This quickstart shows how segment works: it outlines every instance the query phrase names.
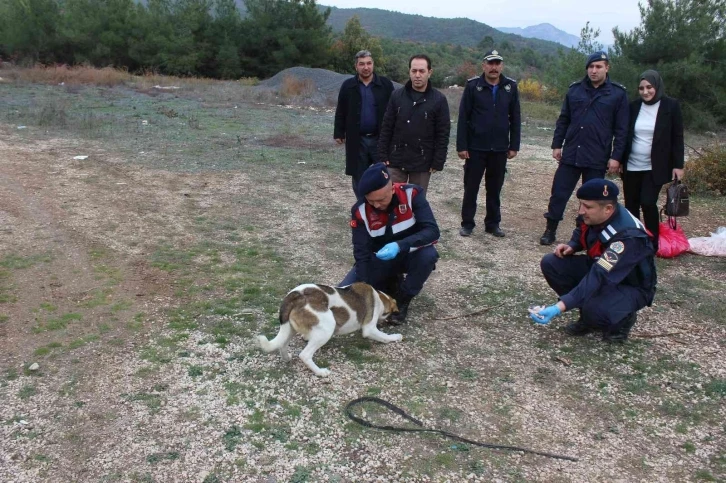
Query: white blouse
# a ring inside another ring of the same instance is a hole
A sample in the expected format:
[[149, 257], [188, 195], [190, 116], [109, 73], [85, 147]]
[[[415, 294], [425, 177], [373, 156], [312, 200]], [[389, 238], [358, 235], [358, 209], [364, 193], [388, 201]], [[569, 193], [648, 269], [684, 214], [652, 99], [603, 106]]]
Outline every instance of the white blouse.
[[632, 145], [627, 167], [627, 171], [645, 171], [652, 170], [651, 158], [652, 144], [657, 114], [660, 104], [660, 100], [656, 103], [651, 105], [642, 104], [635, 123]]

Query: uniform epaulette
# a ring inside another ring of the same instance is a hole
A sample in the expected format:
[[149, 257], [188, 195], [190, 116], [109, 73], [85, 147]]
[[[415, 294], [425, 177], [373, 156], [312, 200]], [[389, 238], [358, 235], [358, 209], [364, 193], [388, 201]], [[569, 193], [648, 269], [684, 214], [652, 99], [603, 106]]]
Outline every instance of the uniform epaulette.
[[616, 82], [612, 82], [611, 80], [611, 84], [624, 90], [627, 90], [625, 86]]
[[577, 84], [578, 84], [582, 81], [575, 81], [571, 83], [568, 88], [570, 88]]
[[466, 82], [469, 82], [477, 80], [481, 77], [479, 76], [475, 76], [466, 80], [468, 81]]
[[511, 82], [516, 84], [517, 82], [516, 80], [505, 76], [505, 79]]

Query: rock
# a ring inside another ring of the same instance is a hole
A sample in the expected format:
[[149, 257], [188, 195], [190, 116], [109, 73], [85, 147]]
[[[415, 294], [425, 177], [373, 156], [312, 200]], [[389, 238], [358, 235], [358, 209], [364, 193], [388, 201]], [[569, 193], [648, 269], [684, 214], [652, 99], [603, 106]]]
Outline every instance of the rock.
[[38, 363], [34, 363], [30, 365], [28, 369], [29, 371], [33, 371], [34, 372], [39, 370], [40, 368], [39, 364]]

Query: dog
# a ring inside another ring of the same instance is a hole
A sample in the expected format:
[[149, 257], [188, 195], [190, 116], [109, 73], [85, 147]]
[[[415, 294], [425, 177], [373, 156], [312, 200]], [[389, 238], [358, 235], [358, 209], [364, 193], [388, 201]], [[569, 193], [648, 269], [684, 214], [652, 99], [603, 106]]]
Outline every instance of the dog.
[[313, 360], [313, 356], [317, 350], [330, 340], [334, 334], [348, 334], [360, 328], [364, 337], [384, 343], [394, 342], [402, 340], [402, 334], [386, 334], [377, 329], [377, 323], [384, 320], [398, 310], [395, 299], [365, 283], [359, 282], [343, 287], [336, 287], [314, 284], [302, 284], [290, 291], [282, 301], [279, 314], [280, 330], [276, 337], [270, 341], [263, 334], [257, 337], [258, 342], [263, 351], [267, 353], [278, 350], [283, 361], [290, 361], [288, 345], [295, 332], [301, 334], [308, 343], [298, 356], [316, 376], [327, 377], [330, 373], [330, 369], [318, 367]]

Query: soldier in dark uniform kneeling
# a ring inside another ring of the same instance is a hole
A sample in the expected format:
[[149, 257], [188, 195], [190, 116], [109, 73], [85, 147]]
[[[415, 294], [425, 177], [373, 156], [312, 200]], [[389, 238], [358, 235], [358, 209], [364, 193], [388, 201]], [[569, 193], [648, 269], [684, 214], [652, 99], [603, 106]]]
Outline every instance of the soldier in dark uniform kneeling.
[[[423, 188], [415, 184], [393, 183], [385, 164], [377, 163], [369, 167], [363, 174], [358, 185], [359, 199], [352, 208], [351, 225], [355, 264], [339, 286], [346, 286], [358, 281], [369, 283], [375, 288], [395, 297], [399, 311], [392, 316], [391, 322], [396, 325], [404, 323], [410, 302], [420, 291], [433, 270], [439, 257], [435, 245], [438, 241], [440, 232]], [[395, 285], [391, 287], [392, 280]]]
[[[656, 285], [656, 273], [652, 240], [642, 223], [617, 202], [619, 190], [615, 184], [606, 179], [593, 179], [583, 184], [576, 194], [580, 202], [576, 228], [568, 244], [560, 244], [541, 260], [541, 270], [548, 283], [560, 297], [559, 302], [530, 315], [536, 323], [545, 324], [564, 311], [579, 308], [580, 316], [578, 321], [565, 327], [567, 334], [575, 336], [584, 335], [596, 330], [603, 330], [603, 341], [614, 342], [624, 342], [636, 320], [637, 311], [653, 302]], [[585, 251], [585, 255], [574, 255], [580, 251]]]

